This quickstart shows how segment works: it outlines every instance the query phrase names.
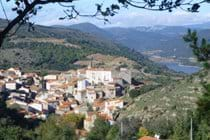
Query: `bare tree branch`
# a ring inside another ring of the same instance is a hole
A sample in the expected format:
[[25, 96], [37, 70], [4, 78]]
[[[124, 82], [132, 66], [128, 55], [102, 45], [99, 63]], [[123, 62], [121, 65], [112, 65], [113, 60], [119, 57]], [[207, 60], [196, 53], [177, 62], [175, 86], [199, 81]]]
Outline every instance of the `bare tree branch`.
[[[95, 18], [100, 20], [104, 20], [104, 22], [108, 22], [108, 19], [105, 17], [113, 16], [118, 13], [115, 11], [120, 9], [119, 3], [120, 5], [121, 3], [123, 7], [126, 7], [131, 6], [136, 8], [149, 10], [156, 11], [167, 11], [172, 12], [173, 9], [180, 8], [185, 11], [192, 12], [198, 12], [198, 8], [199, 9], [201, 4], [210, 2], [210, 0], [188, 0], [190, 1], [184, 0], [117, 0], [118, 4], [114, 4], [111, 5], [103, 10], [102, 8], [102, 4], [96, 4], [96, 9], [95, 13], [91, 14], [82, 14], [76, 9], [74, 5], [66, 5], [79, 0], [17, 0], [15, 1], [16, 7], [15, 7], [11, 9], [19, 15], [13, 19], [14, 20], [9, 21], [8, 25], [1, 31], [0, 32], [0, 48], [2, 45], [3, 41], [6, 36], [12, 29], [15, 26], [21, 22], [24, 23], [29, 22], [30, 17], [34, 15], [36, 15], [37, 12], [40, 7], [37, 8], [37, 6], [45, 5], [51, 3], [57, 3], [61, 6], [68, 9], [64, 10], [65, 16], [60, 18], [62, 20], [67, 19], [69, 20], [74, 19], [80, 16], [83, 17], [95, 17]], [[6, 0], [9, 1], [11, 0]]]

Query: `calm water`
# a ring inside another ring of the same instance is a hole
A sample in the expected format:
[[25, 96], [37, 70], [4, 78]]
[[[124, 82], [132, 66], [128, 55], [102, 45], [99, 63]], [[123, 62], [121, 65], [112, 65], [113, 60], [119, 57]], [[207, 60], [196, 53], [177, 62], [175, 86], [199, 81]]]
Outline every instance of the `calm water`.
[[168, 68], [173, 70], [177, 72], [183, 72], [187, 74], [192, 74], [197, 72], [202, 68], [195, 66], [180, 65], [179, 63], [169, 62], [170, 63], [166, 62], [168, 63], [160, 63], [166, 65]]

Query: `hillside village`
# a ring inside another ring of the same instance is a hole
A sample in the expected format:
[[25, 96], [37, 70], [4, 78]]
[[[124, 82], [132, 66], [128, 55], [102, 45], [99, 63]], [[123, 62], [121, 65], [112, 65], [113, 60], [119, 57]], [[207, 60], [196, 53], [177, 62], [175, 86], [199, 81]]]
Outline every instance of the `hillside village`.
[[20, 113], [24, 113], [24, 118], [37, 119], [41, 119], [45, 120], [49, 115], [49, 114], [54, 113], [58, 115], [63, 115], [71, 113], [81, 114], [85, 114], [84, 124], [84, 128], [86, 132], [90, 131], [94, 124], [94, 120], [98, 117], [102, 118], [112, 124], [114, 123], [117, 117], [117, 113], [116, 112], [125, 107], [125, 102], [121, 97], [126, 94], [126, 87], [135, 88], [131, 83], [131, 73], [129, 69], [123, 68], [119, 70], [114, 70], [103, 68], [94, 68], [90, 66], [89, 67], [81, 69], [62, 72], [59, 74], [52, 74], [42, 77], [35, 73], [23, 73], [20, 68], [12, 68], [5, 70], [0, 70], [0, 93], [8, 93], [7, 101], [7, 106], [18, 106]]
[[[99, 28], [94, 25], [89, 25], [85, 24], [73, 25], [69, 26], [55, 25], [51, 26], [33, 25], [35, 29], [33, 32], [29, 32], [30, 28], [22, 25], [13, 36], [5, 38], [0, 53], [1, 57], [0, 62], [0, 140], [35, 140], [65, 140], [133, 140], [175, 140], [198, 139], [203, 140], [210, 139], [210, 75], [209, 71], [210, 67], [209, 27], [204, 29], [203, 27], [195, 28], [197, 31], [187, 32], [188, 26], [162, 26], [162, 25], [147, 27], [142, 26], [121, 28], [122, 27]], [[0, 19], [0, 28], [2, 29], [8, 25], [9, 20]], [[200, 7], [198, 3], [194, 3], [191, 8]], [[13, 11], [20, 12], [20, 9], [13, 8]], [[186, 71], [182, 69], [183, 67], [187, 67]], [[32, 12], [36, 12], [36, 7]], [[113, 4], [111, 8], [116, 7]], [[15, 3], [18, 5], [19, 1]], [[196, 69], [194, 72], [192, 68]], [[110, 12], [108, 7], [107, 11]]]

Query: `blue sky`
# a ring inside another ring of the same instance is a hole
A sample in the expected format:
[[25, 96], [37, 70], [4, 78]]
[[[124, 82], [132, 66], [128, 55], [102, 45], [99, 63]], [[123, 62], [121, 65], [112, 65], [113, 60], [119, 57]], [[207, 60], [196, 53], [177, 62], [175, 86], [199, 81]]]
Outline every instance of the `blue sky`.
[[[66, 9], [62, 7], [57, 4], [48, 4], [50, 5], [46, 5], [37, 13], [39, 14], [31, 19], [35, 23], [43, 25], [68, 25], [80, 23], [85, 22], [89, 22], [101, 27], [119, 26], [124, 27], [146, 26], [161, 25], [181, 25], [194, 24], [208, 22], [210, 21], [210, 4], [206, 4], [201, 7], [199, 13], [190, 13], [179, 9], [175, 10], [171, 13], [165, 12], [156, 12], [145, 10], [133, 8], [129, 7], [128, 9], [122, 8], [121, 9], [117, 15], [109, 19], [111, 23], [104, 25], [103, 21], [98, 20], [93, 18], [88, 18], [80, 17], [76, 19], [72, 20], [66, 20], [62, 21], [58, 20], [58, 18], [63, 16], [64, 15], [63, 10]], [[74, 3], [79, 11], [82, 13], [92, 13], [95, 11], [96, 7], [95, 6], [95, 2], [100, 3], [104, 2], [104, 6], [109, 5], [112, 0], [78, 0], [78, 1]], [[6, 0], [2, 0], [4, 4], [4, 6], [7, 12], [7, 16], [11, 19], [15, 17], [15, 13], [11, 11], [12, 6], [13, 8], [13, 3], [11, 2], [7, 3]], [[1, 7], [0, 10], [0, 18], [4, 18], [4, 16]]]

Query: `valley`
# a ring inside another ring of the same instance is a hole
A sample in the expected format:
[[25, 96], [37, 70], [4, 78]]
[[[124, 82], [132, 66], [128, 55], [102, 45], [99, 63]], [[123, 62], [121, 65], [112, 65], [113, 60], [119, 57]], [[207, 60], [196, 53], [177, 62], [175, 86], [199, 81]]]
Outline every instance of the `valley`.
[[[136, 50], [148, 57], [151, 60], [158, 63], [167, 62], [173, 62], [181, 64], [179, 65], [193, 66], [200, 66], [196, 61], [196, 59], [193, 55], [192, 51], [184, 41], [183, 37], [187, 32], [188, 29], [191, 28], [198, 31], [199, 36], [209, 39], [210, 35], [208, 31], [209, 27], [209, 23], [200, 24], [196, 25], [176, 26], [166, 26], [162, 25], [152, 26], [143, 26], [127, 28], [117, 27], [104, 28], [100, 28], [92, 24], [88, 23], [78, 24], [69, 26], [68, 28], [76, 29], [85, 32], [92, 34], [95, 34], [120, 43], [128, 47]], [[179, 67], [176, 72], [187, 72]], [[175, 63], [167, 65], [170, 68]], [[197, 72], [198, 68], [196, 67], [193, 72]], [[183, 67], [185, 69], [188, 67]], [[176, 70], [175, 68], [172, 70]]]
[[[33, 135], [41, 135], [42, 130], [47, 131], [45, 124], [53, 118], [55, 125], [60, 123], [64, 126], [73, 124], [73, 131], [77, 138], [85, 138], [90, 137], [91, 131], [96, 127], [97, 117], [106, 122], [110, 129], [116, 127], [117, 139], [122, 136], [125, 140], [129, 140], [134, 137], [142, 126], [150, 132], [152, 136], [158, 135], [164, 138], [170, 136], [178, 120], [187, 117], [189, 112], [194, 112], [197, 108], [197, 101], [201, 97], [204, 90], [202, 84], [210, 82], [210, 76], [196, 60], [192, 53], [192, 49], [182, 40], [182, 36], [186, 33], [187, 27], [176, 27], [161, 26], [147, 27], [125, 28], [111, 27], [113, 28], [100, 28], [94, 25], [86, 23], [69, 26], [47, 26], [35, 25], [35, 30], [30, 32], [27, 31], [26, 25], [22, 26], [14, 36], [6, 39], [0, 52], [1, 57], [0, 61], [2, 94], [1, 97], [6, 103], [8, 109], [14, 109], [28, 120], [34, 119], [34, 122], [44, 120], [44, 123], [40, 123], [36, 129]], [[209, 35], [206, 29], [195, 27], [204, 38]], [[0, 22], [0, 27], [4, 26], [5, 22]], [[23, 131], [28, 131], [25, 127]]]

